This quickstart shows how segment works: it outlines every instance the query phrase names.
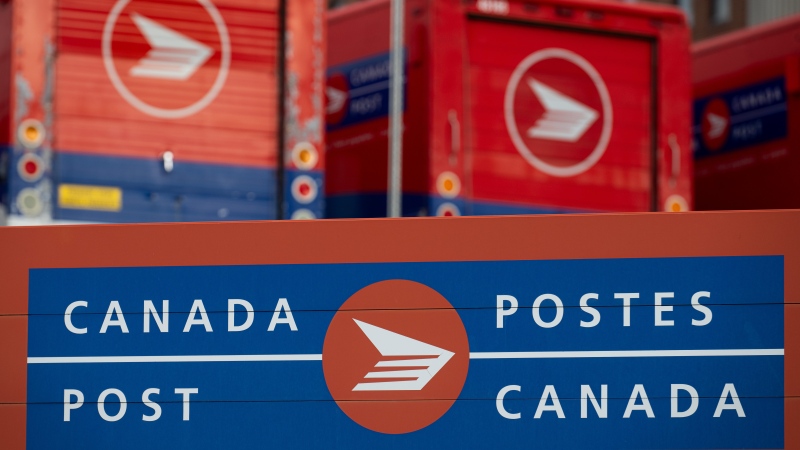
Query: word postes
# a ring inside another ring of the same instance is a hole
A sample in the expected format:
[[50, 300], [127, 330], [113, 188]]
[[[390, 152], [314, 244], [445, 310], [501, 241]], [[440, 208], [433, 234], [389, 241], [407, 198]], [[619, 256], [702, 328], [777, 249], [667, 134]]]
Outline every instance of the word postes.
[[[532, 314], [534, 322], [541, 328], [552, 328], [560, 324], [564, 317], [564, 302], [555, 294], [546, 293], [538, 296], [532, 304]], [[667, 300], [675, 298], [674, 292], [655, 292], [654, 297], [654, 326], [675, 326], [675, 321], [665, 316], [672, 311], [675, 305], [666, 304]], [[496, 295], [496, 327], [499, 329], [504, 327], [505, 318], [516, 313], [520, 304], [515, 296], [508, 295]], [[600, 296], [596, 293], [586, 293], [580, 297], [580, 308], [582, 312], [588, 315], [591, 320], [580, 320], [580, 326], [589, 328], [597, 326], [601, 320], [601, 314], [597, 308], [590, 306], [589, 302], [599, 300]], [[701, 319], [691, 319], [692, 326], [707, 326], [712, 320], [713, 314], [710, 308], [700, 303], [700, 299], [712, 297], [709, 291], [700, 291], [693, 294], [691, 298], [691, 307], [703, 315]], [[622, 306], [622, 324], [626, 327], [630, 327], [630, 309], [633, 301], [641, 298], [640, 293], [614, 293], [614, 299], [620, 301]], [[542, 318], [540, 310], [547, 307], [555, 310], [555, 315], [552, 320], [547, 321]]]

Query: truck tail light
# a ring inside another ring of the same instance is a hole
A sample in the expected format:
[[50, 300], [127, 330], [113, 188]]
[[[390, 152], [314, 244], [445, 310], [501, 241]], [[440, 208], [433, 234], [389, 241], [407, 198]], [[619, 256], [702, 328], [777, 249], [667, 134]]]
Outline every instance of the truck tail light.
[[31, 153], [27, 153], [21, 157], [17, 165], [17, 169], [19, 174], [22, 179], [28, 182], [34, 182], [41, 178], [44, 171], [44, 163], [41, 158]]
[[37, 189], [31, 188], [26, 188], [21, 190], [17, 196], [16, 203], [17, 207], [22, 215], [29, 217], [39, 216], [44, 210], [44, 203], [40, 197], [40, 193]]
[[19, 126], [17, 135], [19, 140], [24, 147], [32, 149], [41, 145], [45, 138], [45, 131], [44, 127], [40, 121], [35, 119], [26, 119], [21, 122]]
[[313, 169], [316, 165], [319, 159], [319, 154], [314, 145], [308, 142], [301, 142], [294, 146], [291, 157], [294, 164], [298, 169], [307, 170]]
[[291, 216], [291, 220], [307, 220], [316, 219], [316, 215], [311, 211], [304, 208], [302, 208], [295, 211]]
[[684, 197], [680, 195], [671, 195], [665, 200], [664, 210], [668, 212], [684, 212], [689, 211], [688, 203]]
[[298, 202], [302, 204], [309, 204], [317, 198], [318, 192], [318, 187], [316, 181], [312, 178], [306, 175], [300, 175], [293, 180], [291, 186], [292, 197]]
[[436, 211], [436, 216], [443, 217], [452, 217], [461, 215], [460, 209], [453, 203], [446, 202], [439, 205]]
[[445, 198], [451, 199], [456, 197], [460, 194], [461, 184], [459, 177], [454, 172], [446, 171], [440, 174], [437, 179], [436, 184], [437, 191], [439, 195]]

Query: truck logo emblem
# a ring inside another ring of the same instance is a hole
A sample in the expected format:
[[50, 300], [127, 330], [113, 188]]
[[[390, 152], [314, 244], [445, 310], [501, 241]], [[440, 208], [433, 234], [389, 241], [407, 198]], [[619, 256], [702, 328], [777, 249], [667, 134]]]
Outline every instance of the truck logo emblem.
[[591, 125], [595, 123], [599, 116], [598, 112], [542, 83], [532, 78], [527, 79], [528, 85], [538, 98], [544, 107], [546, 111], [542, 118], [537, 121], [534, 127], [529, 128], [527, 133], [529, 137], [568, 142], [575, 142], [582, 137]]
[[330, 323], [323, 342], [322, 364], [325, 381], [331, 396], [342, 411], [353, 421], [366, 428], [380, 433], [401, 434], [413, 432], [431, 425], [447, 412], [459, 396], [466, 380], [470, 358], [469, 341], [458, 311], [437, 291], [423, 284], [409, 280], [391, 279], [370, 284], [351, 295], [339, 308]]
[[364, 378], [369, 379], [389, 379], [408, 378], [407, 380], [393, 381], [361, 382], [354, 387], [352, 391], [395, 391], [412, 390], [417, 391], [423, 389], [428, 383], [452, 357], [454, 353], [440, 348], [376, 326], [354, 319], [356, 323], [383, 357], [402, 357], [423, 356], [423, 358], [381, 360], [374, 367], [379, 368], [407, 368], [403, 370], [387, 370], [368, 372]]
[[[101, 48], [103, 63], [111, 84], [124, 100], [139, 112], [162, 119], [180, 119], [196, 114], [211, 104], [221, 92], [229, 74], [232, 56], [230, 36], [223, 17], [210, 0], [194, 0], [169, 9], [159, 9], [157, 3], [138, 0], [117, 0], [109, 12], [103, 30]], [[186, 17], [192, 17], [192, 27], [185, 29]], [[199, 71], [205, 76], [192, 76]], [[130, 31], [134, 26], [138, 33]]]
[[137, 13], [132, 13], [131, 17], [134, 23], [151, 46], [151, 50], [130, 71], [130, 75], [142, 77], [181, 80], [185, 80], [193, 75], [209, 58], [213, 54], [213, 50], [207, 46]]
[[710, 112], [706, 115], [709, 122], [710, 128], [707, 134], [709, 138], [715, 139], [720, 137], [726, 130], [728, 124], [728, 120], [724, 117]]
[[701, 132], [701, 137], [706, 148], [711, 151], [715, 151], [721, 149], [727, 142], [730, 130], [731, 120], [731, 114], [727, 102], [722, 98], [718, 98], [711, 99], [705, 107], [700, 117], [704, 117], [700, 124]]
[[504, 102], [504, 118], [511, 142], [522, 157], [537, 170], [554, 177], [569, 177], [578, 175], [592, 168], [604, 154], [610, 141], [613, 125], [613, 111], [610, 94], [603, 79], [595, 67], [586, 59], [572, 51], [559, 48], [547, 48], [533, 52], [523, 59], [514, 69], [506, 87]]
[[326, 114], [333, 114], [339, 112], [344, 106], [346, 102], [348, 94], [344, 91], [331, 86], [326, 86], [326, 92], [328, 103], [326, 106]]

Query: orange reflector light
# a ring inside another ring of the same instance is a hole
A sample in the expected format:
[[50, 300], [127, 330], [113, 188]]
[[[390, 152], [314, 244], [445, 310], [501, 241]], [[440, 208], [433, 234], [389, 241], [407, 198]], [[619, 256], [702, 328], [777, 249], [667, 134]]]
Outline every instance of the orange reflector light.
[[45, 138], [45, 131], [41, 121], [34, 119], [26, 119], [20, 123], [18, 130], [17, 136], [20, 142], [24, 147], [32, 149], [41, 145]]
[[39, 135], [39, 130], [33, 126], [29, 126], [25, 128], [24, 133], [26, 138], [31, 141], [35, 141], [38, 139]]
[[452, 180], [450, 179], [446, 179], [443, 184], [444, 190], [448, 191], [452, 191], [454, 186], [454, 184]]
[[319, 160], [319, 154], [316, 148], [309, 142], [305, 141], [299, 143], [292, 148], [291, 158], [295, 167], [302, 170], [309, 170], [314, 168], [317, 164]]
[[438, 194], [445, 198], [451, 199], [456, 197], [460, 194], [461, 185], [459, 177], [454, 172], [446, 171], [437, 176], [436, 187]]
[[676, 194], [668, 197], [665, 202], [664, 210], [668, 212], [684, 212], [689, 211], [688, 203], [685, 198], [681, 196]]

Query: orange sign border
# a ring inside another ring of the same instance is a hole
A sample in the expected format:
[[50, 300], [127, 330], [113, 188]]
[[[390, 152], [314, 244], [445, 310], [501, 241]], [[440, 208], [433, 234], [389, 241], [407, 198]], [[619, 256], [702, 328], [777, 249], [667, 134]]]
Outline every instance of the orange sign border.
[[5, 449], [25, 449], [26, 413], [28, 269], [41, 268], [242, 265], [383, 262], [530, 260], [718, 256], [784, 255], [785, 296], [785, 448], [800, 448], [800, 427], [788, 425], [800, 423], [800, 326], [800, 294], [800, 210], [787, 211], [619, 214], [585, 215], [296, 221], [171, 224], [111, 225], [0, 228], [0, 373], [0, 434]]

